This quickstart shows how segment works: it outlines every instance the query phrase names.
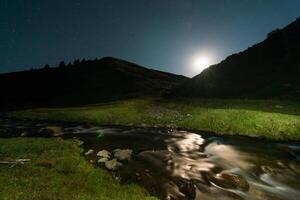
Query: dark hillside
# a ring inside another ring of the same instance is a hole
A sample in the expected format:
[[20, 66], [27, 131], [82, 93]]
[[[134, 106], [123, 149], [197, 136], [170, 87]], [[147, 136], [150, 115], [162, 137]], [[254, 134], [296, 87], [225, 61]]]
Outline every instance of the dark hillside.
[[99, 60], [87, 61], [77, 61], [73, 64], [67, 66], [63, 65], [55, 68], [50, 68], [46, 67], [42, 69], [4, 74], [0, 74], [0, 80], [1, 98], [0, 102], [1, 107], [14, 106], [21, 107], [19, 106], [63, 105], [61, 106], [102, 102], [127, 98], [146, 96], [157, 96], [163, 94], [172, 87], [187, 79], [186, 77], [150, 69], [145, 68], [135, 64], [123, 60], [107, 57]]
[[269, 33], [266, 40], [253, 46], [242, 52], [230, 56], [220, 63], [210, 67], [181, 86], [173, 91], [173, 95], [184, 96], [207, 97], [218, 97], [239, 98], [243, 97], [252, 98], [300, 98], [300, 17], [298, 19], [282, 29], [278, 29]]

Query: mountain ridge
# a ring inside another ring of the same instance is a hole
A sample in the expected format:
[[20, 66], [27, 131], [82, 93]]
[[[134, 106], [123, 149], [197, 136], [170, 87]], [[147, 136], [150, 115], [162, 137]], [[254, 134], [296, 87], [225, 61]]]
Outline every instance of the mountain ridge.
[[172, 87], [179, 84], [183, 81], [189, 79], [186, 77], [143, 67], [137, 64], [120, 59], [109, 57], [105, 57], [101, 59], [77, 61], [70, 65], [60, 64], [60, 67], [49, 68], [49, 66], [39, 69], [25, 71], [0, 74], [0, 88], [2, 95], [0, 102], [2, 107], [10, 106], [14, 107], [25, 106], [42, 106], [71, 105], [96, 103], [136, 97], [153, 96], [159, 96], [163, 94]]

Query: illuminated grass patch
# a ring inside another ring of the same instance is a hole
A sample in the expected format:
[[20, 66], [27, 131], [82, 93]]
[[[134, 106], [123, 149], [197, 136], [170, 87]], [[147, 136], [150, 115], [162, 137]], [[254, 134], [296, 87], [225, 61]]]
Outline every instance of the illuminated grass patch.
[[23, 118], [66, 121], [70, 122], [91, 123], [99, 125], [119, 125], [142, 126], [175, 127], [189, 129], [194, 129], [214, 132], [220, 134], [233, 134], [264, 137], [274, 139], [285, 139], [300, 140], [300, 104], [295, 102], [268, 100], [228, 100], [212, 99], [208, 100], [194, 99], [169, 100], [159, 99], [136, 99], [124, 101], [80, 107], [52, 109], [45, 108], [21, 111], [11, 113], [12, 116]]

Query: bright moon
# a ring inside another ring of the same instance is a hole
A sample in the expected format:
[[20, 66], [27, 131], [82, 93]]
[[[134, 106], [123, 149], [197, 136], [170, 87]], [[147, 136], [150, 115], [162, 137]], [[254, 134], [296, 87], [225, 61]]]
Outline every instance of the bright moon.
[[211, 63], [210, 64], [210, 60], [209, 57], [205, 56], [197, 56], [193, 58], [191, 62], [192, 68], [193, 66], [194, 71], [196, 71], [200, 73], [201, 72], [205, 69], [209, 67]]

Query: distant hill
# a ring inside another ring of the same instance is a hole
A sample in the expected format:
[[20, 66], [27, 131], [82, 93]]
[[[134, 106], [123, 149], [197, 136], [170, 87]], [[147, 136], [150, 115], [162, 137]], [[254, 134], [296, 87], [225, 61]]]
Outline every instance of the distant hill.
[[282, 29], [278, 29], [269, 33], [267, 37], [264, 41], [253, 46], [242, 52], [230, 56], [220, 63], [212, 66], [174, 90], [171, 94], [179, 96], [210, 97], [241, 98], [241, 97], [250, 98], [300, 98], [300, 17], [298, 19]]
[[156, 96], [164, 94], [168, 90], [178, 84], [187, 79], [186, 77], [172, 74], [142, 67], [136, 64], [115, 58], [107, 57], [98, 60], [86, 61], [76, 61], [72, 64], [67, 66], [62, 63], [60, 67], [52, 68], [46, 67], [41, 69], [3, 74], [0, 74], [0, 85], [1, 95], [0, 104], [1, 108], [9, 106], [13, 108], [21, 106], [61, 105], [72, 105], [90, 103], [95, 103], [134, 97], [149, 96]]

